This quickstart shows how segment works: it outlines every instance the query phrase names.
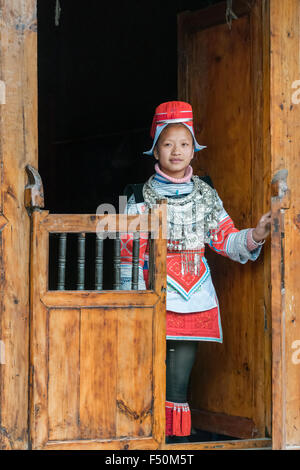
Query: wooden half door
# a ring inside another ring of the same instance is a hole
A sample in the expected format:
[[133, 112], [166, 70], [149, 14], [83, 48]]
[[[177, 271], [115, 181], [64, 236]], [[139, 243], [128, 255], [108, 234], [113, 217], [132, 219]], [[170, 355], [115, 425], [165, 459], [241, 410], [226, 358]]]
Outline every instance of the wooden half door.
[[[232, 6], [237, 19], [233, 19], [231, 25], [226, 22], [226, 1], [201, 11], [181, 13], [178, 20], [179, 99], [190, 102], [193, 107], [195, 130], [198, 142], [208, 148], [196, 154], [193, 164], [195, 174], [209, 174], [225, 208], [239, 229], [254, 227], [262, 214], [270, 210], [270, 170], [268, 122], [268, 63], [268, 22], [267, 1], [244, 2], [236, 0]], [[258, 260], [242, 265], [214, 253], [208, 247], [206, 253], [219, 300], [223, 330], [223, 344], [200, 342], [191, 384], [191, 400], [193, 423], [196, 428], [238, 438], [269, 437], [271, 432], [271, 417], [270, 276], [270, 241], [265, 244]]]
[[[157, 235], [150, 240], [150, 290], [84, 290], [82, 284], [79, 290], [64, 290], [64, 286], [60, 284], [58, 289], [51, 290], [48, 283], [50, 258], [54, 254], [49, 251], [49, 238], [51, 234], [65, 235], [77, 233], [82, 245], [85, 234], [96, 233], [99, 220], [107, 216], [83, 215], [59, 215], [37, 210], [32, 213], [30, 360], [30, 430], [31, 448], [37, 449], [156, 449], [164, 441], [165, 365], [165, 305], [166, 275], [165, 270], [166, 242], [161, 233], [162, 216], [154, 211], [150, 216]], [[140, 231], [142, 226], [147, 233], [148, 215], [130, 216], [126, 219], [129, 223], [134, 222], [134, 230]], [[110, 220], [118, 232], [121, 222], [123, 228], [126, 215], [113, 215]], [[59, 251], [59, 270], [66, 260], [62, 247]], [[79, 272], [83, 265], [82, 249], [78, 248]], [[118, 270], [120, 251], [116, 250], [114, 261]]]

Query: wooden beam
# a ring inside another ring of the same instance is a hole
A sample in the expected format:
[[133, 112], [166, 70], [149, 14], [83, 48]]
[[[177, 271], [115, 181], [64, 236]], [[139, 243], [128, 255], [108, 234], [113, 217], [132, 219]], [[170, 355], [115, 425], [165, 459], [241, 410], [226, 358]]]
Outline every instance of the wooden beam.
[[29, 253], [30, 221], [24, 205], [24, 188], [26, 181], [25, 164], [37, 165], [37, 52], [36, 0], [0, 0], [0, 79], [2, 92], [0, 106], [0, 176], [1, 180], [0, 219], [6, 223], [2, 225], [0, 253], [0, 339], [5, 348], [5, 364], [0, 364], [0, 449], [26, 449], [28, 444], [28, 365], [29, 331], [28, 327], [29, 309]]
[[219, 434], [229, 436], [240, 439], [251, 439], [258, 436], [258, 431], [256, 426], [252, 419], [237, 416], [227, 415], [223, 413], [218, 413], [202, 410], [197, 410], [191, 409], [193, 427], [200, 430]]
[[164, 450], [176, 451], [179, 450], [191, 451], [194, 450], [241, 450], [260, 449], [271, 450], [272, 443], [271, 439], [260, 438], [258, 439], [252, 439], [224, 441], [198, 442], [193, 443], [175, 444], [165, 444], [159, 449]]

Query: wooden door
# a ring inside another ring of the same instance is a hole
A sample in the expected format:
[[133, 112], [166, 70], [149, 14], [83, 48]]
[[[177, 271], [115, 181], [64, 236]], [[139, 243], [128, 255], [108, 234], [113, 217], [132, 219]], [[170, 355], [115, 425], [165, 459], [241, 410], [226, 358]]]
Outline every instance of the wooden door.
[[0, 13], [0, 174], [1, 181], [0, 190], [0, 343], [6, 352], [0, 363], [0, 450], [24, 450], [28, 445], [28, 385], [29, 331], [29, 256], [30, 222], [24, 206], [24, 168], [26, 164], [37, 166], [38, 159], [37, 144], [38, 125], [37, 112], [37, 57], [36, 53], [37, 43], [36, 0], [21, 1], [1, 0]]
[[[152, 267], [150, 290], [140, 291], [49, 290], [48, 280], [49, 262], [49, 233], [95, 233], [102, 216], [88, 215], [63, 215], [51, 214], [47, 211], [35, 210], [32, 215], [31, 278], [30, 399], [30, 436], [32, 449], [156, 449], [164, 439], [165, 367], [165, 298], [166, 276], [165, 271], [166, 241], [162, 236], [160, 211], [153, 212], [151, 222], [158, 236], [150, 241]], [[148, 215], [128, 217], [128, 224], [136, 219], [135, 230], [155, 233], [147, 229]], [[124, 222], [126, 215], [110, 216], [117, 231]]]
[[[268, 59], [268, 24], [267, 3], [263, 1], [246, 2], [236, 0], [232, 6], [238, 19], [232, 21], [231, 30], [225, 19], [226, 2], [198, 12], [189, 12], [181, 14], [178, 22], [179, 52], [179, 99], [192, 103], [197, 140], [208, 148], [197, 154], [193, 164], [195, 173], [210, 175], [227, 211], [233, 219], [237, 228], [242, 229], [255, 226], [261, 215], [270, 209], [270, 177], [268, 101], [269, 72]], [[241, 265], [206, 250], [220, 304], [223, 332], [223, 345], [205, 342], [199, 344], [198, 355], [193, 372], [191, 388], [191, 398], [194, 427], [239, 438], [265, 437], [271, 434], [271, 403], [270, 369], [271, 363], [270, 336], [270, 244], [268, 240], [258, 261]]]
[[270, 0], [271, 52], [271, 101], [270, 105], [271, 137], [272, 195], [272, 318], [273, 332], [272, 349], [273, 377], [272, 412], [273, 416], [272, 439], [274, 449], [300, 449], [300, 277], [299, 262], [300, 240], [300, 207], [299, 162], [300, 148], [299, 137], [300, 115], [299, 97], [300, 41], [300, 4], [298, 0]]

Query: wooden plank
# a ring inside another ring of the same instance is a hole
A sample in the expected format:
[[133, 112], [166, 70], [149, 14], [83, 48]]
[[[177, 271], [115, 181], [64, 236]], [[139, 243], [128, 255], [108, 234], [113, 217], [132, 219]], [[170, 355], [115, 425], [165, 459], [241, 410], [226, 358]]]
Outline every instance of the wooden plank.
[[169, 451], [185, 450], [189, 451], [196, 450], [242, 450], [261, 449], [272, 450], [272, 443], [271, 439], [260, 438], [258, 439], [225, 441], [198, 443], [174, 444], [166, 444], [160, 448], [163, 450], [171, 450]]
[[[267, 213], [270, 209], [270, 193], [271, 173], [270, 150], [270, 134], [269, 130], [270, 120], [270, 39], [269, 6], [268, 0], [253, 2], [252, 11], [250, 17], [251, 39], [252, 37], [251, 76], [252, 98], [251, 109], [253, 110], [251, 139], [252, 157], [252, 226], [256, 226], [262, 214]], [[255, 369], [255, 377], [253, 386], [255, 390], [256, 424], [261, 436], [271, 437], [271, 332], [271, 245], [269, 237], [266, 242], [259, 258], [252, 267], [251, 297], [253, 304], [254, 319], [253, 324], [253, 332], [261, 332], [261, 340], [256, 342], [256, 346], [253, 350], [253, 363], [261, 365]]]
[[[263, 160], [263, 188], [264, 194], [262, 207], [264, 212], [270, 209], [271, 164], [270, 158], [271, 150], [270, 125], [270, 7], [269, 0], [262, 1], [262, 20], [261, 24], [262, 32], [262, 40], [260, 45], [262, 53], [262, 81], [261, 85], [263, 99], [262, 108], [261, 128], [263, 136], [262, 148]], [[271, 296], [271, 282], [267, 281], [271, 279], [271, 240], [267, 239], [263, 252], [264, 258], [263, 268], [264, 302], [263, 308], [264, 312], [264, 333], [265, 331], [264, 346], [265, 375], [264, 379], [265, 389], [264, 401], [265, 405], [265, 436], [270, 438], [272, 430], [272, 331], [272, 319]], [[260, 166], [256, 165], [256, 175], [261, 174]], [[257, 128], [258, 134], [260, 123], [259, 122]]]
[[166, 368], [166, 317], [165, 298], [163, 295], [161, 301], [156, 304], [154, 311], [154, 332], [153, 337], [154, 341], [153, 346], [153, 379], [154, 377], [153, 390], [154, 401], [153, 408], [153, 435], [159, 443], [165, 442], [165, 412]]
[[282, 343], [285, 335], [284, 326], [282, 319], [282, 311], [284, 304], [284, 300], [282, 294], [282, 265], [283, 261], [282, 256], [282, 235], [284, 232], [284, 217], [281, 211], [281, 201], [279, 197], [272, 196], [272, 243], [271, 247], [272, 251], [271, 268], [272, 294], [272, 328], [273, 332], [272, 339], [272, 379], [273, 385], [272, 389], [273, 417], [273, 422], [276, 423], [273, 432], [273, 443], [274, 447], [279, 449], [284, 447], [283, 438], [286, 432], [286, 423], [284, 403], [284, 397], [286, 384], [283, 372], [283, 362], [282, 357], [283, 345]]
[[151, 287], [156, 291], [160, 298], [155, 306], [154, 313], [153, 348], [153, 395], [154, 399], [153, 408], [153, 435], [159, 443], [165, 443], [165, 401], [166, 379], [166, 286], [166, 268], [167, 242], [164, 236], [166, 229], [166, 206], [161, 206], [159, 212], [159, 219], [160, 229], [159, 238], [155, 240], [151, 240], [150, 247], [150, 254], [156, 262], [152, 266], [152, 270], [149, 274], [150, 278]]
[[49, 426], [49, 441], [78, 439], [80, 437], [79, 424], [79, 394], [80, 360], [79, 354], [80, 348], [80, 310], [76, 309], [69, 309], [65, 312], [60, 309], [51, 309], [49, 312], [49, 348], [48, 353], [49, 357], [48, 402]]
[[98, 215], [92, 214], [50, 214], [43, 222], [44, 228], [51, 232], [62, 233], [60, 232], [76, 233], [80, 232], [91, 233], [102, 233], [103, 231], [112, 232], [146, 232], [154, 230], [157, 225], [156, 219], [146, 214], [137, 215], [117, 214]]
[[[153, 450], [158, 449], [157, 441], [150, 439], [123, 440], [118, 442], [112, 441], [105, 442], [95, 441], [81, 441], [48, 443], [46, 449], [49, 450], [111, 450]], [[254, 439], [252, 440], [246, 440], [224, 441], [215, 442], [195, 443], [173, 444], [162, 444], [159, 450], [168, 450], [172, 451], [183, 450], [189, 451], [200, 450], [229, 450], [266, 449], [271, 450], [271, 439]]]
[[204, 410], [195, 410], [191, 409], [192, 417], [192, 426], [197, 429], [241, 439], [251, 439], [257, 436], [257, 429], [253, 420], [243, 417], [233, 416], [222, 413], [215, 413]]
[[80, 427], [81, 439], [93, 439], [97, 438], [106, 439], [116, 436], [116, 398], [117, 376], [117, 309], [82, 309], [81, 316], [80, 341]]
[[[279, 247], [279, 241], [276, 235], [275, 217], [279, 209], [274, 199], [272, 241], [274, 245], [272, 252], [272, 261], [277, 260], [277, 276], [281, 276], [282, 282], [276, 281], [272, 290], [273, 330], [273, 365], [273, 446], [277, 449], [300, 445], [300, 367], [297, 354], [297, 346], [300, 336], [300, 285], [299, 266], [297, 254], [300, 249], [299, 213], [300, 197], [299, 172], [299, 137], [300, 125], [299, 84], [295, 81], [299, 80], [300, 56], [300, 3], [296, 0], [287, 0], [283, 3], [279, 0], [270, 0], [271, 50], [271, 143], [272, 177], [280, 170], [284, 169], [288, 170], [287, 187], [291, 194], [290, 207], [282, 207], [284, 239], [281, 260], [278, 253]], [[280, 265], [283, 260], [282, 271]]]
[[73, 291], [46, 291], [41, 297], [42, 302], [49, 308], [57, 306], [62, 307], [82, 307], [89, 306], [98, 307], [102, 306], [105, 307], [114, 306], [118, 307], [122, 306], [127, 307], [129, 301], [131, 306], [150, 306], [154, 304], [158, 301], [158, 297], [157, 293], [150, 291], [103, 291], [99, 292], [93, 291]]
[[35, 449], [42, 449], [48, 440], [48, 321], [47, 323], [48, 313], [47, 309], [40, 300], [40, 290], [45, 289], [47, 280], [48, 266], [48, 233], [40, 230], [40, 221], [48, 214], [43, 212], [34, 212], [32, 215], [32, 229], [31, 252], [32, 259], [30, 273], [30, 304], [31, 308], [30, 323], [30, 402], [29, 431], [30, 445]]
[[28, 385], [29, 331], [29, 264], [30, 222], [24, 204], [25, 167], [27, 163], [37, 166], [37, 55], [36, 0], [13, 0], [0, 0], [0, 31], [1, 35], [0, 48], [0, 79], [5, 89], [5, 103], [0, 104], [0, 178], [1, 182], [0, 205], [0, 215], [2, 220], [7, 221], [1, 233], [0, 254], [1, 261], [0, 290], [0, 340], [4, 343], [7, 363], [0, 365], [0, 449], [26, 449], [28, 445]]
[[130, 439], [99, 441], [101, 440], [91, 440], [56, 442], [47, 443], [45, 450], [112, 450], [154, 450], [158, 448], [158, 443], [154, 439], [150, 438], [146, 438], [142, 439]]
[[118, 338], [117, 381], [117, 395], [116, 434], [120, 439], [130, 437], [150, 437], [152, 433], [153, 393], [153, 308], [147, 309], [127, 308], [129, 309], [118, 309]]

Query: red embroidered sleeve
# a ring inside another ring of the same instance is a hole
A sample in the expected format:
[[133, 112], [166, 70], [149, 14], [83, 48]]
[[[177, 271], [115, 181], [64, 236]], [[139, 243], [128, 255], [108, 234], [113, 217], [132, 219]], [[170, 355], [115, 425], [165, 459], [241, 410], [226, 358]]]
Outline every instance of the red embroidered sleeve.
[[213, 231], [213, 238], [209, 244], [210, 248], [221, 255], [226, 257], [230, 257], [227, 249], [229, 240], [232, 234], [240, 232], [234, 225], [234, 223], [230, 217], [226, 215], [219, 224], [218, 228]]

